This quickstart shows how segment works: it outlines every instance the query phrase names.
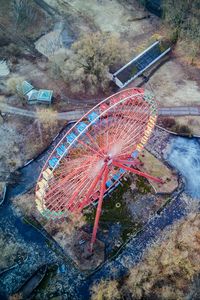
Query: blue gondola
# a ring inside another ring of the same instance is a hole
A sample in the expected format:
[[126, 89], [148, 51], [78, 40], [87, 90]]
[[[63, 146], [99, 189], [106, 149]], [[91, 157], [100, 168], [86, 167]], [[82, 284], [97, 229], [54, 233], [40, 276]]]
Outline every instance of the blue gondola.
[[110, 180], [109, 179], [106, 183], [106, 185], [108, 188], [113, 185], [113, 182]]
[[77, 136], [72, 132], [71, 134], [70, 132], [70, 134], [66, 136], [67, 142], [70, 144], [74, 141]]
[[52, 168], [54, 168], [58, 161], [59, 160], [55, 157], [52, 157], [49, 161], [49, 166]]
[[99, 120], [97, 119], [99, 115], [95, 112], [94, 111], [90, 113], [87, 117], [89, 121], [93, 124], [97, 122]]
[[118, 173], [114, 174], [113, 178], [115, 181], [119, 180], [119, 179], [121, 175], [119, 171]]
[[124, 174], [126, 171], [124, 169], [120, 168], [119, 172], [120, 174]]
[[61, 156], [65, 153], [66, 149], [66, 148], [62, 143], [56, 150], [57, 154], [60, 156]]
[[134, 158], [138, 158], [137, 157], [139, 153], [138, 150], [136, 150], [130, 155]]
[[83, 122], [80, 122], [79, 125], [78, 123], [76, 127], [79, 133], [80, 133], [85, 130], [85, 129], [87, 126], [87, 124]]

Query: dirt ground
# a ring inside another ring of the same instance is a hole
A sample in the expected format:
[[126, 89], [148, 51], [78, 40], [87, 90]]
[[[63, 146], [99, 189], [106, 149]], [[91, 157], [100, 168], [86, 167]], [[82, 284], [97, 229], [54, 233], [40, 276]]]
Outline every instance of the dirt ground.
[[139, 169], [142, 171], [152, 175], [153, 176], [157, 177], [163, 180], [163, 184], [158, 183], [154, 182], [156, 181], [150, 180], [151, 185], [155, 188], [157, 192], [164, 193], [172, 193], [178, 186], [177, 176], [173, 173], [171, 169], [170, 169], [164, 164], [149, 152], [147, 150], [143, 150], [142, 156], [141, 154], [140, 156], [140, 160], [145, 164]]
[[178, 58], [174, 57], [167, 62], [157, 70], [146, 85], [147, 89], [154, 92], [158, 101], [159, 105], [162, 107], [185, 106], [191, 106], [200, 104], [200, 78], [198, 75], [198, 71], [195, 67], [185, 66], [181, 64]]
[[[78, 34], [85, 32], [95, 31], [99, 30], [103, 32], [110, 32], [121, 35], [121, 38], [128, 39], [132, 46], [134, 45], [136, 40], [145, 38], [143, 36], [150, 36], [153, 34], [159, 23], [159, 18], [153, 15], [146, 11], [135, 1], [133, 5], [128, 4], [126, 1], [108, 0], [90, 0], [86, 1], [76, 0], [69, 1], [65, 0], [45, 0], [46, 3], [50, 5], [56, 9], [65, 16], [67, 14], [74, 18], [75, 16], [78, 20], [73, 24], [76, 29]], [[77, 17], [78, 15], [79, 19]]]

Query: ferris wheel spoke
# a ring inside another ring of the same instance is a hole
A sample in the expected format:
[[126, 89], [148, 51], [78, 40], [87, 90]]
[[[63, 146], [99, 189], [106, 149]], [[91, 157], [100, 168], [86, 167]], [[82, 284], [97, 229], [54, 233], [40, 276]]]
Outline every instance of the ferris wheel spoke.
[[[126, 145], [130, 145], [130, 144], [132, 141], [134, 145], [135, 144], [139, 141], [136, 140], [137, 137], [141, 135], [144, 130], [145, 130], [147, 122], [148, 122], [148, 116], [144, 116], [143, 121], [145, 122], [145, 126], [141, 128], [141, 127], [140, 123], [134, 125], [136, 126], [132, 127], [130, 126], [128, 130], [127, 128], [126, 134], [124, 139], [123, 137], [124, 148]], [[122, 137], [118, 137], [118, 139], [122, 139]]]
[[98, 204], [96, 212], [95, 220], [93, 230], [91, 242], [90, 247], [90, 251], [92, 252], [93, 250], [93, 246], [96, 239], [96, 237], [99, 221], [100, 216], [101, 212], [103, 199], [106, 188], [106, 182], [108, 177], [109, 169], [107, 165], [105, 167], [104, 173], [102, 179], [100, 190], [100, 194], [98, 202]]
[[[120, 130], [118, 130], [118, 134], [115, 137], [117, 140], [121, 138], [125, 133], [127, 138], [128, 136], [128, 134], [127, 133], [134, 129], [136, 125], [140, 123], [140, 122], [137, 121], [139, 120], [135, 120], [134, 122], [131, 120], [130, 120], [126, 122], [122, 122], [122, 124], [125, 124], [121, 126]], [[144, 120], [144, 118], [146, 114], [144, 110], [145, 106], [144, 102], [143, 104], [144, 105], [140, 107], [140, 111], [142, 114], [140, 121], [141, 120], [145, 121]], [[129, 115], [131, 111], [132, 110], [130, 110]], [[140, 125], [141, 127], [141, 124]]]
[[97, 147], [99, 153], [100, 152], [104, 157], [105, 155], [102, 150], [98, 144], [91, 135], [91, 133], [90, 135], [88, 131], [86, 134], [87, 136], [93, 144]]
[[[75, 192], [75, 195], [72, 196], [74, 200], [78, 195], [84, 187], [85, 184], [89, 182], [87, 175], [86, 177], [86, 172], [85, 174], [81, 174], [79, 177], [79, 178], [83, 179], [78, 182], [78, 187], [77, 184], [76, 178], [74, 178], [74, 182], [70, 182], [70, 180], [66, 183], [69, 183], [65, 186], [62, 186], [62, 192], [65, 196], [65, 197], [60, 205], [65, 207], [66, 208], [66, 199], [70, 198], [71, 192], [72, 194], [74, 190], [77, 191], [78, 188], [78, 194]], [[60, 198], [60, 194], [61, 188], [58, 193], [54, 193], [52, 197], [53, 199], [51, 202], [51, 204], [56, 204]], [[70, 204], [70, 205], [67, 205], [67, 206], [70, 210], [71, 202]], [[81, 176], [82, 175], [82, 178]]]
[[[86, 172], [86, 166], [87, 168], [90, 164], [91, 166], [91, 157], [84, 165], [79, 162], [79, 166], [78, 168], [74, 168], [72, 172], [70, 172], [68, 171], [67, 177], [66, 175], [63, 179], [58, 178], [58, 182], [57, 180], [56, 182], [54, 177], [54, 182], [55, 184], [51, 186], [51, 188], [48, 193], [45, 194], [48, 196], [49, 196], [53, 193], [56, 193], [56, 190], [59, 190], [66, 182], [70, 181], [70, 178], [75, 178], [73, 177], [77, 174], [81, 174], [82, 171]], [[66, 164], [64, 167], [65, 168], [67, 168]]]
[[87, 194], [86, 195], [79, 208], [78, 211], [80, 211], [84, 208], [85, 204], [87, 204], [89, 199], [94, 191], [94, 189], [95, 189], [103, 174], [106, 168], [106, 164], [104, 164], [104, 165], [97, 176], [96, 176], [91, 185], [89, 189]]
[[154, 181], [159, 183], [163, 183], [163, 182], [160, 178], [152, 176], [148, 174], [137, 170], [133, 168], [127, 166], [123, 164], [116, 162], [118, 161], [113, 161], [112, 164], [117, 167], [120, 168], [121, 168], [128, 171], [141, 176]]
[[115, 106], [113, 114], [113, 119], [117, 121], [118, 122], [115, 122], [119, 124], [116, 124], [116, 133], [118, 133], [120, 128], [121, 128], [123, 117], [122, 110], [124, 109], [124, 105], [126, 104], [121, 104], [121, 106], [120, 104], [118, 108], [117, 106], [117, 110]]
[[94, 153], [98, 155], [103, 158], [104, 156], [102, 153], [97, 150], [96, 150], [90, 146], [86, 143], [79, 139], [77, 141], [82, 145], [89, 149], [90, 150]]
[[128, 165], [132, 165], [135, 166], [140, 164], [140, 161], [138, 159], [134, 159], [134, 161], [132, 157], [132, 160], [121, 160], [116, 158], [114, 161], [115, 162], [122, 164]]

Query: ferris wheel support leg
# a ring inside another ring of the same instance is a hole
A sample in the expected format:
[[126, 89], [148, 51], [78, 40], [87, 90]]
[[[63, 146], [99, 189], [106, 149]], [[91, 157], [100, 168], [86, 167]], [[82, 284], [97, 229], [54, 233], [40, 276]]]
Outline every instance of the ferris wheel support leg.
[[81, 205], [78, 209], [78, 212], [82, 211], [82, 210], [88, 202], [88, 200], [91, 196], [91, 195], [94, 191], [94, 190], [101, 178], [105, 170], [106, 166], [107, 165], [104, 165], [100, 172], [96, 177], [92, 183], [86, 196], [84, 199], [84, 200]]
[[159, 183], [163, 183], [163, 180], [157, 177], [155, 177], [146, 173], [139, 171], [135, 169], [122, 164], [117, 162], [118, 161], [114, 161], [112, 162], [114, 166], [121, 168], [123, 168], [123, 169], [133, 173], [141, 176], [154, 181]]
[[128, 161], [129, 160], [120, 160], [116, 159], [115, 161], [118, 163], [128, 165], [126, 164], [135, 166], [141, 164], [141, 163], [136, 157], [136, 159]]
[[90, 250], [91, 254], [93, 252], [93, 248], [96, 238], [97, 231], [99, 222], [99, 220], [101, 213], [103, 198], [106, 188], [106, 183], [108, 176], [108, 172], [109, 170], [107, 165], [106, 164], [106, 168], [104, 172], [101, 184], [100, 193], [100, 195], [97, 208], [95, 219], [92, 235], [90, 246]]

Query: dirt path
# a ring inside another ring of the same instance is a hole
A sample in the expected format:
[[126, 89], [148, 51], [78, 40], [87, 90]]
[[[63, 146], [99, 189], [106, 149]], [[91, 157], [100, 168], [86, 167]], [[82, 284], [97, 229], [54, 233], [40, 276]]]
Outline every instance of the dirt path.
[[[6, 104], [0, 103], [0, 111], [6, 113], [14, 114], [24, 116], [26, 117], [37, 118], [37, 114], [36, 112], [18, 108], [11, 106]], [[67, 120], [71, 121], [80, 119], [86, 112], [87, 111], [81, 110], [78, 110], [74, 111], [64, 112], [58, 113], [58, 120]]]

